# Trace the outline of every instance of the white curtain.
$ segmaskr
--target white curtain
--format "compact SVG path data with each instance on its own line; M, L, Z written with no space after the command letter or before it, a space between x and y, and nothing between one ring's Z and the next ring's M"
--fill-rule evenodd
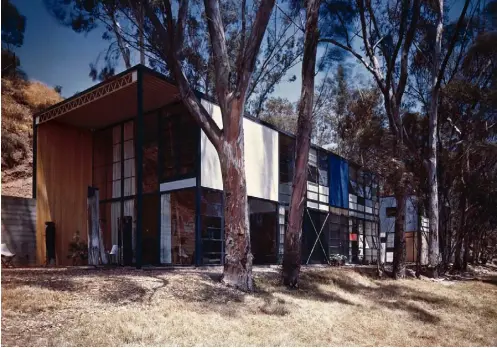
M136 230L135 209L135 202L134 198L129 200L125 200L124 203L124 216L130 216L132 220L132 246L133 262L136 262L135 256L136 244Z
M112 202L111 205L111 235L112 245L119 245L118 240L119 242L119 235L118 237L119 229L119 220L121 211L120 206L120 202ZM116 260L112 260L118 263L121 260L120 253L119 253Z
M168 264L172 263L171 246L171 209L170 194L161 194L161 217L160 250L160 262L163 264Z

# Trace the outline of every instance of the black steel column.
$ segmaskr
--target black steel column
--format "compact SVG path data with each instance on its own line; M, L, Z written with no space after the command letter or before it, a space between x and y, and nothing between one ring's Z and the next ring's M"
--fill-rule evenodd
M195 236L195 260L196 266L200 266L202 263L202 244L201 221L201 130L199 126L198 129L197 135L198 143L197 149L196 168L196 178L195 211L196 215Z
M137 71L137 113L135 121L136 131L135 151L136 155L136 206L137 210L136 225L136 268L140 269L142 266L142 231L143 209L143 145L144 131L143 108L143 72L141 66L138 66Z
M33 153L32 176L32 198L36 200L37 182L37 132L36 117L34 117L33 120L33 140L32 149Z
M157 153L157 186L156 188L159 199L158 209L157 213L158 225L157 238L158 258L157 262L160 266L161 262L161 254L162 250L161 245L162 223L162 195L160 191L160 187L162 171L162 142L163 129L162 122L162 109L160 109L156 115L157 119L157 124L158 128L156 133L157 145L158 152Z

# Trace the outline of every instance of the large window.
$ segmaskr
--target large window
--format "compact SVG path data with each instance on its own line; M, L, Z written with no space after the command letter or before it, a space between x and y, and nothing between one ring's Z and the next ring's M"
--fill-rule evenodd
M291 191L295 165L295 140L287 135L279 134L279 202L289 203L290 201Z
M329 246L329 251L330 255L340 255L349 256L349 241L348 224L348 220L347 216L339 215L331 213L329 219L330 219Z
M254 257L253 264L273 264L277 262L278 252L278 248L277 241L278 237L277 232L278 213L276 203L253 198L249 198L250 233L252 253Z
M198 126L186 110L163 116L161 121L162 125L161 133L162 151L162 157L161 161L162 167L161 180L162 182L175 180L188 177L193 177L196 173L196 159L198 155L199 135L199 130Z
M117 125L111 128L95 132L93 145L93 185L99 189L100 195L100 200L116 199L135 195L135 188L136 184L135 171L134 126L134 121L130 121L123 124Z
M309 157L307 191L307 207L317 209L324 211L329 211L329 198L328 165L328 154L324 151L322 151L311 148L309 153Z
M124 130L123 134L124 138L123 148L124 170L123 176L124 180L124 196L130 196L135 195L136 191L135 189L136 185L135 172L135 157L134 134L134 123L135 122L131 121L124 124Z
M318 176L319 178L318 171L318 159L317 150L313 148L311 148L309 152L308 163L308 176L307 180L310 182L314 183L318 183Z
M223 264L224 248L223 217L222 192L206 189L203 188L201 192L201 224L202 246L202 264Z
M161 194L161 225L160 248L160 262L164 264L190 265L194 264L195 258L195 189L185 189Z
M289 207L284 205L279 205L278 210L278 263L281 263L283 259L284 253L284 241L285 235L288 225L288 221Z
M99 199L104 200L112 198L113 167L113 129L110 128L105 130L96 132L94 133L93 144L93 186L99 188Z

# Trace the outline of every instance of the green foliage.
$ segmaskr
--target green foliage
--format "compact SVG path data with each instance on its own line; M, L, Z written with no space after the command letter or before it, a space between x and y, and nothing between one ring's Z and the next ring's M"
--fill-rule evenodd
M7 44L8 49L11 46L19 47L23 45L25 28L26 28L26 17L20 14L16 7L8 0L3 0L2 3L1 25L2 35L2 43Z
M66 258L73 260L73 265L80 263L84 263L88 258L88 245L86 241L82 241L80 237L80 232L76 231L71 242L69 244L69 253Z
M338 254L331 254L329 258L331 266L341 266L345 265L345 264L348 259L348 257L344 255Z

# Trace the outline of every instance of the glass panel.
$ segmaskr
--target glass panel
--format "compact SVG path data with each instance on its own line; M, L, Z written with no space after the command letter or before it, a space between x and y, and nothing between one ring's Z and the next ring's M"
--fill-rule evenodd
M112 134L113 144L117 144L121 142L121 125L117 125L112 128Z
M124 142L124 159L134 158L134 142L133 140L129 140Z
M114 144L113 147L113 162L119 162L121 159L121 144Z
M170 193L170 200L171 246L172 263L175 264L190 265L194 264L195 244L195 189L186 189L184 190L175 191Z
M223 233L223 220L222 193L220 192L206 189L202 189L201 196L201 223L202 245L202 264L222 264L224 238Z
M320 153L319 156L319 184L324 186L328 186L328 155L325 153Z
M130 121L124 124L124 141L135 138L134 137L134 121Z
M250 233L252 253L254 257L253 264L271 264L277 262L277 227L278 215L275 203L252 198L249 198Z
M129 159L124 161L124 178L134 177L135 175L135 159Z
M294 139L286 135L280 134L279 137L279 155L280 179L280 183L288 183L292 181L294 169L295 143Z
M167 115L162 118L162 128L160 137L161 141L163 158L161 159L163 166L161 181L168 181L176 179L179 177L193 176L196 172L196 160L198 153L199 137L198 126L191 116L185 110L177 114Z

